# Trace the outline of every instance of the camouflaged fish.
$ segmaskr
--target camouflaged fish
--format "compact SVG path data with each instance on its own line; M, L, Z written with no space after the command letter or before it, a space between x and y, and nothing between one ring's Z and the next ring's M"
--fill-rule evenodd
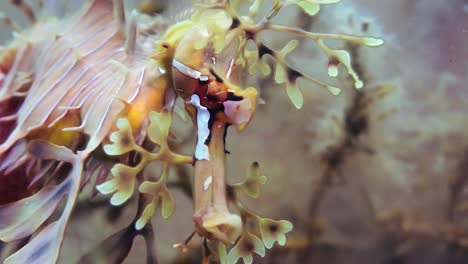
M231 125L242 131L251 121L259 100L257 89L248 85L249 78L259 73L273 78L276 83L282 85L293 103L299 109L303 103L302 93L296 84L297 78L303 78L338 95L340 89L325 84L287 65L287 56L299 43L293 39L280 50L271 49L259 36L260 32L274 31L312 39L329 59L329 74L336 77L339 64L343 66L354 80L357 89L364 85L351 67L350 56L345 50L335 50L328 47L325 40L334 39L372 46L382 45L380 39L308 32L302 29L279 25L270 22L286 7L293 6L312 16L318 13L321 5L335 3L340 0L276 0L266 4L261 0L202 1L194 4L188 17L169 26L156 17L134 12L126 12L122 0L92 0L72 15L62 18L43 16L37 20L31 7L21 1L13 1L33 22L29 28L16 32L14 38L0 51L0 240L7 243L23 239L24 245L6 259L5 263L53 263L57 261L68 221L82 189L90 183L103 195L112 194L110 205L120 206L129 200L138 188L141 209L126 230L137 234L151 225L150 220L159 205L163 217L168 218L174 210L174 199L167 186L170 168L176 164L185 163L193 167L194 232L206 241L215 242L217 246L213 251L221 263L234 263L240 258L251 264L253 252L261 255L276 242L283 246L286 241L285 234L293 229L291 223L259 217L247 209L237 198L241 191L252 197L259 197L259 186L267 179L261 173L257 162L248 168L246 180L237 184L227 184L224 169L226 131ZM197 143L187 155L176 153L169 143L172 114L176 109L174 102L182 99L196 131ZM159 175L157 182L145 178L144 170L153 162L161 163L162 172L149 172ZM233 203L238 212L230 212L228 203ZM256 222L256 228L244 224L249 220ZM214 255L205 254L204 264ZM265 57L271 57L275 63L266 63ZM188 241L177 245L185 249ZM151 9L149 4L140 10ZM240 10L249 10L243 15Z

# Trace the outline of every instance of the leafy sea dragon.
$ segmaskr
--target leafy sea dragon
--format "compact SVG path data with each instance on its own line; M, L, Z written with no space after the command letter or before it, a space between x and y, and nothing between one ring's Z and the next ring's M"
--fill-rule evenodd
M271 68L263 59L269 55L275 62L274 80L285 87L287 94L298 109L303 105L302 95L296 84L297 78L305 78L335 94L339 94L340 89L325 84L290 67L285 58L299 43L292 39L282 50L274 50L260 39L259 34L269 30L288 33L314 40L329 58L332 75L336 75L337 65L343 65L354 79L357 89L364 85L351 67L350 56L346 51L330 49L324 40L337 39L376 47L383 43L379 39L330 34L318 34L291 27L276 25L270 21L286 6L296 5L309 15L315 15L323 4L335 3L339 0L276 0L263 18L257 18L264 1L260 0L205 1L195 5L191 18L177 23L158 35L139 19L139 15L133 12L129 19L124 12L123 1L94 0L71 18L58 21L36 21L30 29L18 33L16 38L2 50L0 57L0 125L0 190L11 188L11 194L0 200L0 240L8 242L31 237L23 247L6 259L6 263L48 263L57 261L67 224L80 192L93 175L96 179L96 189L103 194L113 194L110 203L116 207L131 199L136 187L146 199L145 207L134 222L134 229L141 230L147 225L160 202L163 217L168 218L174 210L174 200L167 186L169 170L175 163L193 164L195 173L193 184L195 212L193 218L196 233L207 240L218 241L218 255L222 262L235 262L240 257L251 263L253 251L264 256L264 247L271 248L276 240L282 246L286 241L284 234L292 229L291 223L259 217L247 209L237 198L238 190L257 198L259 186L266 181L256 162L249 168L246 179L242 183L228 185L225 176L225 142L228 126L234 126L241 132L251 120L257 105L257 90L252 87L244 88L248 76L261 72L265 75L271 75ZM175 153L168 144L175 99L181 97L198 133L193 156ZM156 160L162 163L162 174L156 182L144 179L145 167ZM245 222L255 220L263 240L258 238ZM154 52L148 55L147 48L153 38L159 38ZM65 199L60 217L54 221L49 219L60 207ZM241 214L230 213L228 202L233 202ZM235 241L236 245L227 256L225 246ZM250 7L247 16L239 13L245 3ZM21 9L28 10L27 5L21 3ZM249 43L253 43L254 49L248 49Z

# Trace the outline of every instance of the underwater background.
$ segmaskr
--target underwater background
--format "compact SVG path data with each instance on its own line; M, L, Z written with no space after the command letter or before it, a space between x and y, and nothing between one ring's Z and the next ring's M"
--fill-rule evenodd
M288 234L288 243L267 252L264 258L254 257L254 263L316 263L345 264L362 263L409 264L468 263L468 2L464 0L393 0L344 0L337 4L324 6L316 16L309 17L294 9L288 10L277 19L278 23L299 25L311 31L373 36L385 39L385 44L377 48L350 47L354 67L366 85L360 90L354 89L353 82L344 72L336 79L328 78L326 57L307 40L300 40L300 44L290 57L291 65L319 79L344 89L338 97L307 83L301 84L304 100L302 109L296 109L282 90L268 78L257 81L264 104L259 105L252 123L241 133L231 130L227 144L227 173L229 182L241 181L249 164L257 160L268 179L258 199L243 199L260 213L278 219L286 219L294 224L294 230ZM104 239L128 224L128 219L136 212L136 198L119 208L110 207L106 198L100 197L90 200L85 191L76 207L67 230L59 263L77 263ZM200 263L202 242L194 238L189 253L183 254L172 245L184 240L192 230L192 202L182 190L174 189L176 211L168 221L157 217L152 218L160 263ZM143 237L137 237L124 263L143 263L146 250ZM196 142L190 125L180 121L174 127L183 134L185 148L189 150ZM176 16L184 11L191 1L165 1L168 16ZM25 18L5 0L0 0L0 10L13 16L20 25L27 25ZM278 49L289 40L282 35L264 34L263 38ZM6 26L0 25L0 39L3 44L12 35ZM172 174L191 174L189 170L181 168ZM6 257L0 248L0 261Z

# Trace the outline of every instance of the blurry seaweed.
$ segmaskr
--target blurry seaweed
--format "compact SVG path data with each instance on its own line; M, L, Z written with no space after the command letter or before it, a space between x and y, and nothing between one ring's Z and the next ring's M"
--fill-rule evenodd
M375 112L372 106L391 92L393 88L393 84L383 84L376 87L352 91L349 100L349 105L345 108L342 120L335 116L332 117L339 130L341 130L343 134L334 145L329 146L322 155L322 161L324 164L324 171L313 191L309 203L309 214L311 219L315 219L319 207L327 188L334 182L343 182L344 175L341 173L340 169L346 158L358 150L371 156L374 152L371 146L366 146L368 145L360 138L370 132L370 123L378 121L379 118L375 119ZM365 65L361 63L360 48L352 43L347 43L348 48L353 58L353 67L366 83L371 80ZM314 238L314 231L308 235ZM362 27L367 29L368 26Z

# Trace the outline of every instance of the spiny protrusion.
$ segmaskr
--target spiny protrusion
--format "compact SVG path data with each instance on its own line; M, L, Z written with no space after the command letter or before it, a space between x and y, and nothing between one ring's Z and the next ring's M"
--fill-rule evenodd
M35 23L37 21L35 15L33 11L33 9L29 4L24 1L20 0L10 0L10 3L15 6L22 11L31 23Z
M124 1L122 0L113 0L113 15L116 25L118 31L122 33L125 33L125 23L126 19L125 16L125 12Z
M125 49L127 54L130 55L134 55L135 53L137 37L138 27L138 22L137 24L138 17L138 13L134 10L133 10L130 17L130 20L127 26L126 30Z

